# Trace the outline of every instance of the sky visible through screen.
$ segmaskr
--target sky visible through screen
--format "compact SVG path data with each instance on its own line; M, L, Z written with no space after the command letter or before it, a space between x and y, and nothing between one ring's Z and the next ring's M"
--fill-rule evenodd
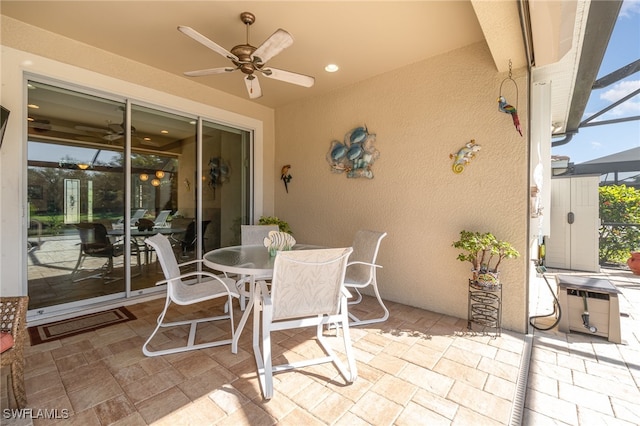
M569 156L572 163L577 164L614 154L634 148L640 147L640 120L581 128L569 143L552 149L552 155ZM622 6L598 74L598 79L607 75L635 61L640 59L640 0L625 0ZM593 91L587 104L582 120L586 119L627 95L640 87L640 73L637 72L605 88ZM640 115L640 93L594 120L608 120ZM640 160L640 158L629 158L629 160Z

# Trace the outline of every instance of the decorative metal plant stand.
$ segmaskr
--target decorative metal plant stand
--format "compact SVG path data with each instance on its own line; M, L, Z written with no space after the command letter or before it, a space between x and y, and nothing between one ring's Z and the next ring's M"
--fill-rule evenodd
M492 328L496 337L501 335L501 319L502 311L501 307L502 297L502 284L499 284L490 286L482 285L473 280L469 280L468 301L468 330L474 331L473 324L480 326L482 332L486 332Z

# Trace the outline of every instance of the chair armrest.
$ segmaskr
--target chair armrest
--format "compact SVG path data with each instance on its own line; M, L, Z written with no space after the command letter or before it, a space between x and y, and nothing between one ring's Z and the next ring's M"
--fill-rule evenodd
M344 297L348 298L347 299L352 297L351 292L349 292L347 288L343 285L341 288L341 291Z
M360 264L369 266L377 268L384 268L380 265L379 265L367 262L359 261L352 261L347 264L347 267L353 265Z
M170 281L177 280L181 280L185 278L198 277L207 277L216 279L222 282L225 286L225 287L229 288L229 285L221 278L215 274L205 271L195 271L191 272L188 272L184 274L181 274L176 277L170 278L172 279L156 281L156 285L166 284Z
M201 259L195 259L193 260L188 261L178 264L178 266L179 268L196 263L201 263L204 261Z
M264 306L270 306L272 305L272 301L271 297L266 281L259 281L256 283L259 288L259 289L263 305Z

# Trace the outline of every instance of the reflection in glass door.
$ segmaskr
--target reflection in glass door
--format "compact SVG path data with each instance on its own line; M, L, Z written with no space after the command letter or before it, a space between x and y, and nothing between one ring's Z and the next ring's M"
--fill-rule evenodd
M250 136L249 132L205 121L202 128L202 183L202 209L204 237L203 242L205 251L221 247L240 244L240 225L249 223L250 215L248 197L250 190L249 170L250 158Z
M189 246L196 235L190 236L190 228L195 219L196 206L193 190L186 184L183 169L190 164L195 164L196 152L196 132L195 119L141 106L133 105L131 115L132 119L131 150L131 236L134 248L138 250L141 257L142 269L131 278L131 290L133 294L141 294L147 291L158 291L154 284L162 278L162 268L158 265L154 252L144 242L145 237L159 233L165 235L171 243L179 263L192 251Z
M30 299L29 310L38 310L57 305L79 305L87 298L100 299L122 297L125 290L124 270L128 262L124 257L123 242L111 234L112 225L123 218L123 195L124 191L123 166L123 139L118 126L123 120L123 103L29 81L28 142L28 243L28 292Z
M78 310L86 304L165 290L154 283L164 278L154 252L143 243L146 236L162 233L170 239L179 263L202 256L203 252L217 247L239 243L240 224L248 223L251 196L250 171L251 136L249 132L149 107L79 92L29 80L28 169L28 197L29 225L27 232L29 312L43 314L61 310Z

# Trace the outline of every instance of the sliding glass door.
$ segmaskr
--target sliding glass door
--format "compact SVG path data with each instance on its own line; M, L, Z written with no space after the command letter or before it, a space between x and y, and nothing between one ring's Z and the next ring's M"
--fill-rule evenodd
M194 117L125 99L86 93L36 81L28 81L28 227L27 232L29 313L46 314L60 310L79 309L88 304L164 290L154 284L163 277L155 254L143 241L148 236L161 233L169 238L179 262L200 257L204 251L238 242L240 224L248 222L251 194L250 175L251 133Z

